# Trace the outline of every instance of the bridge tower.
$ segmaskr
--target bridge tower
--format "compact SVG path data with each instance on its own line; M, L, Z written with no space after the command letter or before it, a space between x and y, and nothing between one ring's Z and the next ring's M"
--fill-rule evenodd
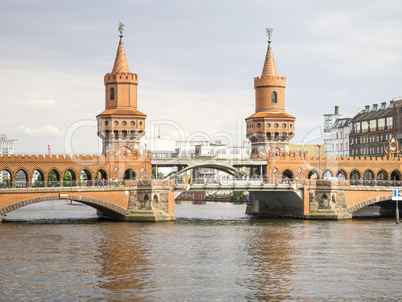
M285 96L286 78L278 76L276 65L274 59L271 43L272 29L267 29L268 38L268 47L261 76L254 78L255 98L255 113L246 119L247 133L247 138L251 141L252 149L252 155L256 157L266 157L267 151L272 149L279 150L288 150L289 141L294 135L294 124L295 118L285 112Z
M114 64L112 72L106 74L104 78L105 90L105 110L97 116L98 126L98 135L103 141L102 155L125 155L136 154L140 147L140 138L145 135L145 123L146 115L137 110L137 92L138 78L137 74L131 73L129 67L123 41L122 42L124 26L124 23L119 23L120 39Z

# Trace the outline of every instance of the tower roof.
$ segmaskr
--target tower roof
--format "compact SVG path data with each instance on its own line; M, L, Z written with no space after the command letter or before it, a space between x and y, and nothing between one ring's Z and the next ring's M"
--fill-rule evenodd
M112 73L130 73L130 71L128 63L126 56L125 47L124 49L124 44L122 41L122 34L121 34L116 56L113 68Z
M267 30L269 39L268 42L268 47L265 60L264 65L261 76L262 77L278 76L276 65L274 59L273 52L271 46L271 42L272 28L270 32L269 33L267 28Z

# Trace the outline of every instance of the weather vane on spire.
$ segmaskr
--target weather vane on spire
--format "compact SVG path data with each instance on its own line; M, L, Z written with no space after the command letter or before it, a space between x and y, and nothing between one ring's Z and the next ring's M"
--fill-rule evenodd
M124 30L125 24L119 21L118 25L118 29L120 33L120 35L121 37Z
M273 32L273 28L266 28L266 30L269 40L268 42L271 42L272 32Z

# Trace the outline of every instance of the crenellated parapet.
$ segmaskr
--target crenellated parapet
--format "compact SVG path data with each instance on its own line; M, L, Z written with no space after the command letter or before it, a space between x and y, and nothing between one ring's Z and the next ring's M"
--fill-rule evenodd
M287 177L293 179L297 177L299 179L308 179L321 178L356 181L372 181L376 182L387 181L402 181L402 159L398 157L327 157L309 156L303 151L299 152L292 150L288 152L284 151L277 152L275 151L269 151L267 155L268 165L266 173L267 177L271 177L281 179Z
M282 87L285 88L286 84L286 77L275 76L271 76L269 77L254 77L254 86L255 88L259 87L270 86Z
M104 77L104 84L121 83L127 83L138 84L138 75L133 73L119 72L121 73L107 73Z

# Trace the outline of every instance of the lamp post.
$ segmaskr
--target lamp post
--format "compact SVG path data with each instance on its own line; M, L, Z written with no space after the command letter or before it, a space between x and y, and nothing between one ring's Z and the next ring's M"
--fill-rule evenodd
M319 156L319 172L318 179L321 179L321 158L320 154L321 156L320 148L321 150L321 145L317 145L319 149L319 153L318 158Z
M145 142L144 146L145 144L145 176L147 179L147 145Z

